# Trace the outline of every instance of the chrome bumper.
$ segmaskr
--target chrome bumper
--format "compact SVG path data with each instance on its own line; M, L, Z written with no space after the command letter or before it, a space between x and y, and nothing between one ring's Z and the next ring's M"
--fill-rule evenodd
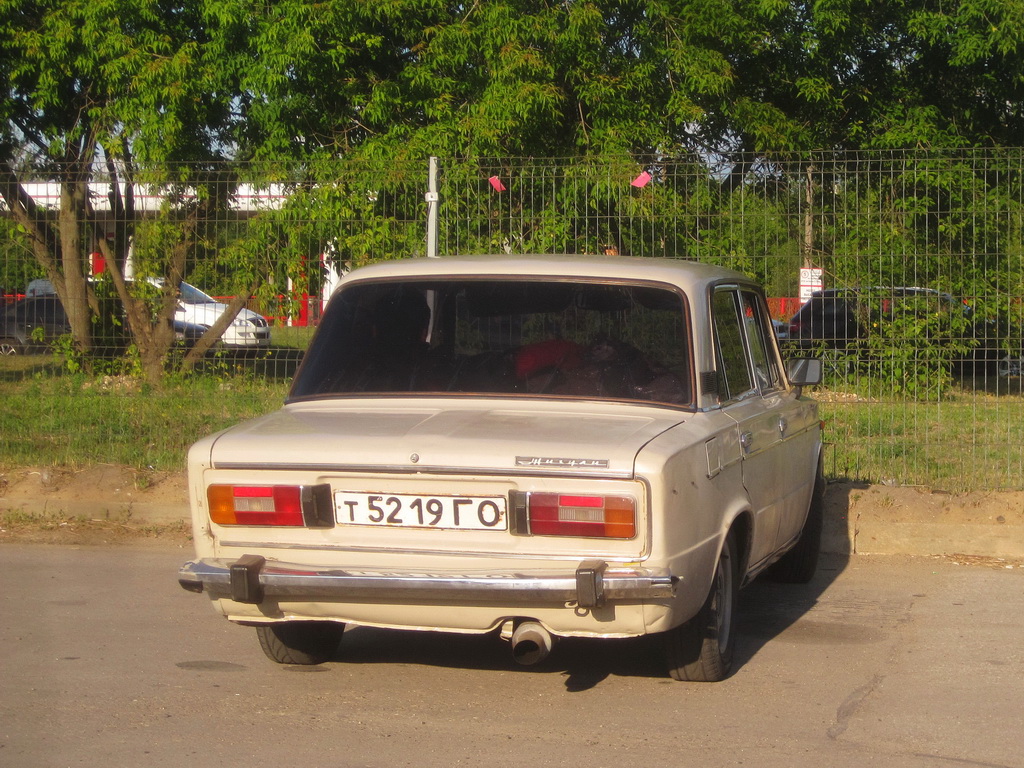
M351 572L338 569L313 569L309 566L267 561L262 556L246 555L237 560L205 559L186 563L179 569L179 583L184 589L232 599L238 602L256 604L267 598L278 600L377 600L440 601L461 603L494 602L522 605L544 605L571 603L583 608L599 607L610 601L660 599L674 596L679 579L664 570L613 567L601 560L581 562L574 572L472 572L423 574Z

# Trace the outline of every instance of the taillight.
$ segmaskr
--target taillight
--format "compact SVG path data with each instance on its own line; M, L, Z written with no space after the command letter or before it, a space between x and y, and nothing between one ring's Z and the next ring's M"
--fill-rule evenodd
M550 493L530 493L527 502L529 533L537 535L551 535L629 539L636 535L635 501L632 497L615 496L565 495Z
M275 485L268 486L234 485L210 485L207 490L210 517L213 522L223 525L310 526L321 527L333 525L333 510L329 486L297 486Z

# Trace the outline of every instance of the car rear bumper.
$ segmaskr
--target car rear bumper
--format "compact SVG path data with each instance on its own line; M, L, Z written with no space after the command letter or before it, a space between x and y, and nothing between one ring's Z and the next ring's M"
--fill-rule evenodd
M212 598L229 598L239 603L257 604L265 600L320 600L437 601L470 604L549 605L573 603L582 608L593 608L617 601L637 601L673 598L680 579L666 570L614 567L601 560L584 561L573 571L423 573L384 573L352 572L333 568L317 569L310 566L266 561L262 556L246 555L236 560L210 558L185 563L179 570L179 583L185 590L208 593Z

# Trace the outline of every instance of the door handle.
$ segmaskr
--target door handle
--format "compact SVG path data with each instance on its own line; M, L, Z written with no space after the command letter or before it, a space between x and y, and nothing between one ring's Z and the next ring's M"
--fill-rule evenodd
M753 440L753 436L752 432L747 431L740 434L740 443L743 448L745 452L750 452Z
M786 430L788 426L788 423L784 417L779 417L778 427L781 434L785 434Z

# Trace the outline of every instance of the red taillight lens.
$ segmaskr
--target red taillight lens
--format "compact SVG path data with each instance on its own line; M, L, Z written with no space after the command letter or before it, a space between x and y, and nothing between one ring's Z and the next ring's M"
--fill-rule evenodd
M529 532L536 535L549 535L616 538L624 539L633 538L636 533L635 501L631 497L568 495L548 493L530 493L528 501Z
M304 526L301 486L248 486L210 485L207 492L211 521L224 525Z

